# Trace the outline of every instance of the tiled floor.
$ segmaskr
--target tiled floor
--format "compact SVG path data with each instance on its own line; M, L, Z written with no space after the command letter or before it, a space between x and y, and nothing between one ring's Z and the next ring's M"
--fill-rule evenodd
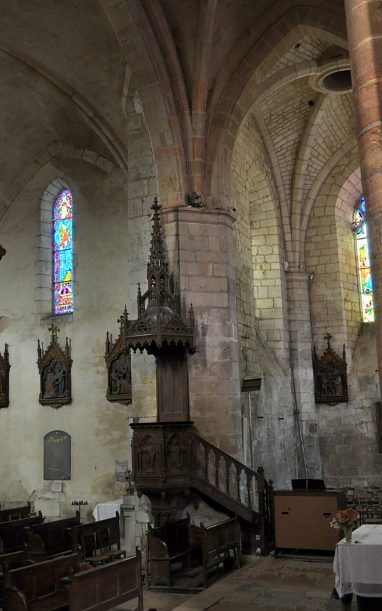
M234 571L202 592L192 595L144 591L144 610L154 609L158 611L200 611L204 610L219 611L355 611L357 606L355 601L349 605L331 598L334 582L331 561L315 561L299 559L265 557L267 558L254 558L239 570ZM135 609L134 600L117 608L129 611Z

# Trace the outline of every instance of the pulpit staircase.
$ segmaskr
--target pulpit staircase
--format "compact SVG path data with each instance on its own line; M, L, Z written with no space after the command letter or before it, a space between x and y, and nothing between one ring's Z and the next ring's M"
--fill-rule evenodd
M274 544L274 529L272 483L265 479L263 469L253 470L197 434L193 429L191 422L182 422L164 423L133 423L133 472L136 489L150 497L155 515L157 508L157 516L164 513L164 499L170 499L181 494L187 495L194 491L212 506L239 518L241 527L243 551L247 553L253 553L259 550L267 554Z

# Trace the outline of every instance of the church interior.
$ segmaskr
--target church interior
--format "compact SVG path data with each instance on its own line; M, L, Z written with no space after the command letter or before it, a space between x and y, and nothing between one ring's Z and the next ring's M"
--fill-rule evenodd
M100 505L122 500L132 529L131 550L141 543L150 522L159 528L190 513L195 522L206 524L237 518L248 553L268 553L272 546L273 492L289 493L292 481L321 482L332 495L373 489L382 504L382 418L380 391L382 350L377 339L382 333L378 305L382 298L380 189L381 163L381 2L348 0L6 0L1 1L0 291L0 509L30 504L50 520L70 519L77 508L89 522Z

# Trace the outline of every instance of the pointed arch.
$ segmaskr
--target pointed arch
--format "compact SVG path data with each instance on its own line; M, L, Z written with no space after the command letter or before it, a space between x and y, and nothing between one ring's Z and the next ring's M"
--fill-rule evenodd
M72 314L74 301L74 264L72 214L69 220L68 215L68 206L73 200L73 191L67 181L62 178L55 178L47 187L40 200L40 231L38 265L37 276L39 291L39 313L44 318L54 315ZM70 245L70 252L68 253L67 245Z
M374 322L374 310L373 287L370 260L370 252L368 238L367 207L365 198L362 194L354 207L352 227L354 232L358 275L361 312L362 322Z

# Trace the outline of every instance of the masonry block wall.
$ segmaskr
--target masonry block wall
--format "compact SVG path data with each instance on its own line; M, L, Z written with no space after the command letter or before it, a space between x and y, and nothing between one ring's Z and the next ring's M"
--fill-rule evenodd
M249 116L242 126L235 147L232 166L236 213L235 232L235 251L236 291L239 339L240 371L242 377L250 375L261 377L263 383L259 393L241 393L242 411L245 427L253 429L248 431L248 447L252 443L252 457L255 465L263 464L268 476L275 480L279 486L287 485L295 465L295 424L293 416L289 359L289 346L285 274L282 263L283 257L282 232L277 211L277 201L272 177L262 143L259 137L253 117Z
M307 234L306 257L307 269L314 273L311 285L312 324L314 341L319 356L326 347L324 336L327 331L333 335L331 342L334 350L341 355L343 342L346 347L348 367L349 402L330 406L323 404L317 405L317 415L323 475L328 484L334 486L358 485L362 486L368 483L381 484L381 478L377 474L382 461L382 456L378 451L375 403L378 399L377 356L373 323L362 323L361 318L354 236L351 225L354 208L361 194L359 171L351 171L352 162L344 159L321 190L315 204Z
M192 303L196 321L196 353L188 358L189 369L190 415L201 435L228 452L242 458L241 428L239 395L240 387L238 361L238 348L233 257L233 216L225 211L199 210L186 207L180 207L174 210L162 210L162 218L170 260L177 257L184 315Z

